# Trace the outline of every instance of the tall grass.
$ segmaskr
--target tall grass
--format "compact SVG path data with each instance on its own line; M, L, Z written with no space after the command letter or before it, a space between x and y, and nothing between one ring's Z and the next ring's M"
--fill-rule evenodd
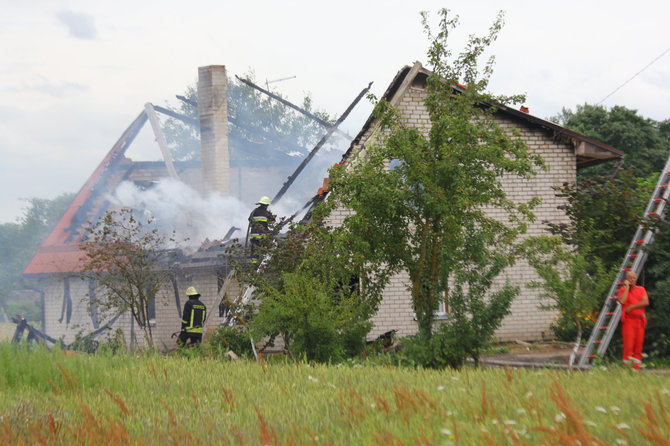
M670 432L670 378L620 369L581 372L502 370L433 371L386 367L315 366L303 363L262 364L152 355L138 356L98 356L72 355L0 344L0 444L180 444L332 444L399 445L422 444L583 444L669 444Z

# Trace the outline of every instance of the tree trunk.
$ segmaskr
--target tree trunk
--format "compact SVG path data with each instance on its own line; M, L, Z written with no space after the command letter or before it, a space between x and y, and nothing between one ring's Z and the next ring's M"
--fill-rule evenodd
M435 249L431 233L430 224L424 221L421 225L421 242L419 250L417 266L414 271L410 271L412 278L412 297L414 301L416 315L419 329L419 333L429 339L432 335L432 329L434 318L434 292L432 284L428 282L434 277L434 253Z

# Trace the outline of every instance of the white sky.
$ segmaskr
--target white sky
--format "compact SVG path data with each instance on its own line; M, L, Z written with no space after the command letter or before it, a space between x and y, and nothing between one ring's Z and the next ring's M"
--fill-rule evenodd
M420 24L419 11L447 7L460 16L461 22L452 42L458 51L468 33L484 34L500 8L506 10L506 25L490 52L496 55L496 68L490 88L496 94L526 93L530 113L545 118L582 103L597 103L670 47L670 2L666 0L647 1L539 0L446 2L430 1L268 1L172 1L0 0L0 222L15 221L26 204L21 198L52 198L63 192L77 192L110 148L147 102L164 105L196 80L198 66L224 64L231 74L243 74L253 68L259 82L293 76L297 78L276 83L273 87L294 102L300 102L304 92L310 92L317 108L339 116L363 87L374 80L373 92L380 96L400 67L425 58L427 43ZM634 108L643 116L659 120L670 119L670 53L665 55L603 103ZM371 109L367 104L354 112L344 128L355 134Z

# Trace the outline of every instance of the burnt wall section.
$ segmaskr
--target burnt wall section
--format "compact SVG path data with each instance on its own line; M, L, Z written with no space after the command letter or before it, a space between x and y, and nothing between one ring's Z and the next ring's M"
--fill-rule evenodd
M39 280L40 286L44 288L44 320L43 331L53 338L62 339L65 344L71 343L77 334L86 335L95 331L98 326L103 331L96 340L104 343L114 336L116 329L122 330L127 346L140 347L146 346L142 329L136 325L129 312L125 312L119 315L118 311L110 310L104 311L101 304L104 299L104 290L95 287L95 283L73 275L46 275ZM223 320L219 315L218 308L221 298L221 288L228 271L225 266L216 267L212 266L178 272L163 283L156 297L155 308L155 318L151 326L155 347L163 351L176 348L176 339L171 335L179 331L183 306L187 299L185 292L189 286L194 286L202 296L200 300L207 306L206 337L210 336L221 324ZM225 288L231 297L237 296L242 291L238 283L234 282ZM92 292L98 305L91 306ZM95 322L91 311L95 308Z
M227 84L225 66L215 65L199 68L198 91L198 107L201 135L201 159L202 181L201 189L204 194L217 193L224 197L229 196L231 192L230 187L230 157L228 143L228 125Z

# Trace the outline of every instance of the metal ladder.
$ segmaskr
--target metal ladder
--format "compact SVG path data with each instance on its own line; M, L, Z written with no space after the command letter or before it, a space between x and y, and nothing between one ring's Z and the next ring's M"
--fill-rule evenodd
M239 293L238 296L234 301L234 303L239 305L238 309L229 308L227 316L225 315L226 319L220 326L233 326L237 324L236 310L239 310L239 307L243 307L249 303L253 296L256 287L252 285L246 285L244 291L240 297ZM222 294L222 300L226 297L229 286L236 274L235 270L231 269L226 277ZM254 356L258 362L259 358L255 343L251 336L249 339ZM267 260L266 256L258 267L260 269L265 263Z
M256 289L256 286L245 284L243 293L238 293L236 298L233 299L233 304L239 307L244 307L250 302ZM227 296L230 282L231 284L233 279L236 275L236 271L231 268L224 282L224 286L221 291L221 301ZM221 324L224 326L231 326L236 324L236 314L233 312L225 316L226 320ZM269 257L265 256L256 269L259 270L263 268L269 259ZM228 311L233 311L232 309Z
M617 275L609 291L596 323L579 361L579 366L589 366L592 359L604 355L616 330L622 311L616 297L618 289L623 283L626 273L631 271L639 276L646 261L648 253L645 248L652 242L654 235L653 228L648 227L644 220L651 218L663 218L667 201L670 195L670 157L669 157L644 213L644 219L637 229ZM593 350L597 346L596 354Z

